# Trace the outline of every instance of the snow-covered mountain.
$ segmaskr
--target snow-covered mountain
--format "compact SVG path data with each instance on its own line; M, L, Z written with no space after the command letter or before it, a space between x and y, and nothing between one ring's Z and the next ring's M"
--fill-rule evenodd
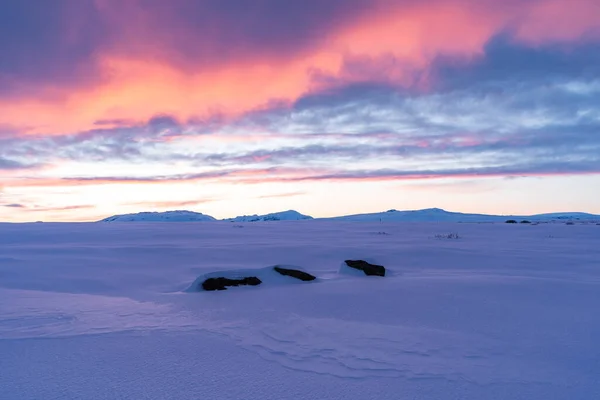
M233 218L225 219L225 221L234 222L253 222L262 221L301 220L309 220L314 218L300 213L294 210L289 210L287 211L279 212L262 215L250 215L240 216Z
M507 220L512 219L519 221L525 220L532 221L544 221L561 220L600 221L600 215L584 213L555 213L531 215L527 216L474 214L453 212L446 211L438 208L431 208L429 209L400 211L393 209L385 212L375 213L360 214L336 217L326 219L330 220L374 222L380 221L417 222L503 222Z
M590 214L591 213L573 212L565 212L561 213L551 213L539 214L529 217L533 220L595 220L600 220L600 215Z
M175 210L177 211L157 212L143 212L132 214L115 215L100 221L101 222L188 222L211 221L217 221L214 217L200 213L182 210Z
M176 211L158 212L143 212L132 214L114 215L99 222L201 222L218 221L214 217L196 212L181 210ZM279 212L262 215L252 215L240 216L233 218L224 219L223 221L234 222L280 221L305 220L314 219L310 216L304 215L294 210Z
M285 221L310 220L330 220L364 222L491 222L504 222L511 219L518 221L544 222L555 221L600 221L600 215L576 212L553 213L530 215L495 215L452 212L437 208L402 211L393 209L385 212L360 214L326 218L316 218L291 210L261 215L247 215L224 219L221 221L234 222ZM218 221L214 217L197 212L178 210L179 211L155 212L144 212L133 214L116 215L102 220L100 222L195 222Z
M485 222L490 221L497 221L506 217L475 214L467 214L450 212L437 208L429 208L431 209L400 211L394 209L384 212L359 214L328 218L332 220L355 221L402 221L409 222L432 221L472 221L476 220Z

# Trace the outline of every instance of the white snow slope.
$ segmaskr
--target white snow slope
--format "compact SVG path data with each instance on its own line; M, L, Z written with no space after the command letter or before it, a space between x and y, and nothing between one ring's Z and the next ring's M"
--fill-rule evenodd
M237 399L260 400L300 399L319 400L387 399L502 400L594 400L600 397L600 226L554 224L534 225L429 223L349 223L325 221L283 222L276 224L235 224L208 221L200 230L197 224L0 224L0 399ZM254 271L265 281L261 286L236 288L221 292L196 292L188 290L200 276L245 275ZM365 259L388 267L387 277L367 277L349 273L341 266L344 259ZM268 267L278 264L297 266L319 277L315 282L303 282L270 274ZM436 235L457 232L460 239L438 239Z

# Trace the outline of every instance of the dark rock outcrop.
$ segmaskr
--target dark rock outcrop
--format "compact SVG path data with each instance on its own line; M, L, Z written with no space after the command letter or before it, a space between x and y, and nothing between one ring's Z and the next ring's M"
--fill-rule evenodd
M273 269L277 272L282 275L288 276L304 281L312 281L316 279L316 277L310 274L303 271L292 269L284 268L277 266L276 265Z
M384 266L371 264L365 261L361 260L346 260L345 262L347 266L356 269L363 271L367 276L385 276L386 270Z
M506 223L511 224L516 224L517 222L518 221L514 220L510 219L512 220L507 220Z
M216 278L209 278L205 280L202 284L202 288L206 291L226 290L230 286L245 286L243 285L255 286L259 285L263 282L259 278L255 277L245 277L241 279L231 279L223 277L218 277Z

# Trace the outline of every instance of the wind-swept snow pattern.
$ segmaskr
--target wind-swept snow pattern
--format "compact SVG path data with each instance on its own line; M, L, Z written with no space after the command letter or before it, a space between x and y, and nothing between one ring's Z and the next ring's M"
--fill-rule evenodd
M600 306L600 226L549 224L538 225L427 223L344 223L318 220L306 225L283 221L276 224L247 224L244 229L233 229L227 222L206 222L201 230L194 224L0 224L0 399L60 399L274 399L291 398L315 400L391 399L544 400L599 398L600 321L596 311ZM197 289L206 278L256 276L263 284L212 292ZM386 277L372 277L346 266L344 260L361 260L386 267ZM274 265L313 274L317 279L305 282L275 272ZM461 240L436 240L439 232L458 232Z

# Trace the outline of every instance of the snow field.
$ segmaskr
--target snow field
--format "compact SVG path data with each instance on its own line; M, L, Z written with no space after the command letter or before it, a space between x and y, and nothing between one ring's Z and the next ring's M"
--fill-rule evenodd
M536 225L429 223L364 223L305 221L245 224L242 230L224 222L162 224L0 224L0 399L60 398L253 399L299 398L308 399L596 399L599 392L600 322L596 312L600 303L600 227L594 225ZM261 286L233 288L222 292L194 292L191 288L204 277L249 274L262 278ZM344 259L360 259L387 266L387 277L368 277L341 266ZM318 276L315 282L302 282L273 273L272 265L292 266ZM435 235L458 232L460 239L435 239Z

